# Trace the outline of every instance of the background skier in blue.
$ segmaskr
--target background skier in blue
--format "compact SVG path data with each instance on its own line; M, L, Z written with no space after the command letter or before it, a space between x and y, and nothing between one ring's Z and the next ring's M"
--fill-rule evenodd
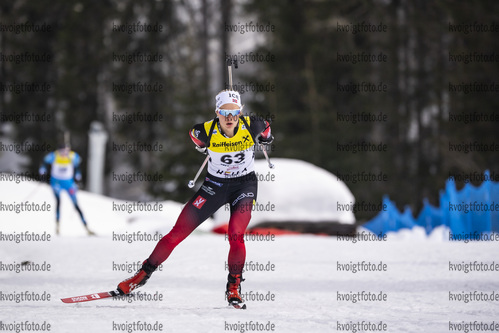
M46 155L38 172L42 175L46 175L50 167L50 184L56 198L56 234L59 234L60 208L60 193L64 190L68 193L74 205L80 216L88 235L95 235L89 228L77 201L76 194L78 187L75 181L79 182L82 178L81 172L79 167L81 162L81 157L75 152L71 150L68 144L65 144L57 150Z

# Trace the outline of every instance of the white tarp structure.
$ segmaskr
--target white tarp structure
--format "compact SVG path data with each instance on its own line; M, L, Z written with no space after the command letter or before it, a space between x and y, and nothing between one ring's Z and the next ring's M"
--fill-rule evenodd
M275 165L275 169L270 169L266 161L260 159L255 161L255 168L259 179L257 204L253 212L250 227L254 226L262 222L336 222L352 224L356 221L351 208L355 201L353 195L345 184L341 180L331 173L310 163L300 160L277 158L272 158L271 162ZM216 225L227 223L229 216L229 210L223 207L214 216ZM339 204L342 208L338 209Z

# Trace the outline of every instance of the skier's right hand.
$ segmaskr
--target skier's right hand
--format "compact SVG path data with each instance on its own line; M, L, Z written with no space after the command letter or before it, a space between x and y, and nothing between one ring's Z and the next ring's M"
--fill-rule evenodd
M197 151L205 155L207 155L208 154L207 149L206 147L200 147L196 145L195 148Z
M43 167L40 167L39 172L39 177L40 181L46 183L50 183L50 178L48 174L47 169Z

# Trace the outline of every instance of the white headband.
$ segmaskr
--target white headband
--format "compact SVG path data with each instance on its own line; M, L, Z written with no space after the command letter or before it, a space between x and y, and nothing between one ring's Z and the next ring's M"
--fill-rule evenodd
M235 104L239 107L242 107L241 100L239 92L231 90L227 91L223 91L219 93L216 97L216 109L219 109L222 105L227 104Z

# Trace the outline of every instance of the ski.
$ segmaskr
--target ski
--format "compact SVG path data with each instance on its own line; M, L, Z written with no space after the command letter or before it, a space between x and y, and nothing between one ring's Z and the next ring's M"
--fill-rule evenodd
M91 301L107 298L119 296L120 295L117 289L112 291L96 293L85 295L73 297L66 298L62 298L61 301L65 303L77 303Z
M61 298L62 302L71 304L72 303L78 303L98 300L100 299L116 297L116 296L120 296L120 294L117 289L112 291L104 292L103 292L84 295L72 297L65 298ZM229 303L229 307L232 307L236 309L243 309L243 310L247 308L246 304L244 304L235 302L233 303Z
M231 306L236 309L244 309L248 308L246 306L246 304L242 304L241 306L241 303L229 303L229 306Z

